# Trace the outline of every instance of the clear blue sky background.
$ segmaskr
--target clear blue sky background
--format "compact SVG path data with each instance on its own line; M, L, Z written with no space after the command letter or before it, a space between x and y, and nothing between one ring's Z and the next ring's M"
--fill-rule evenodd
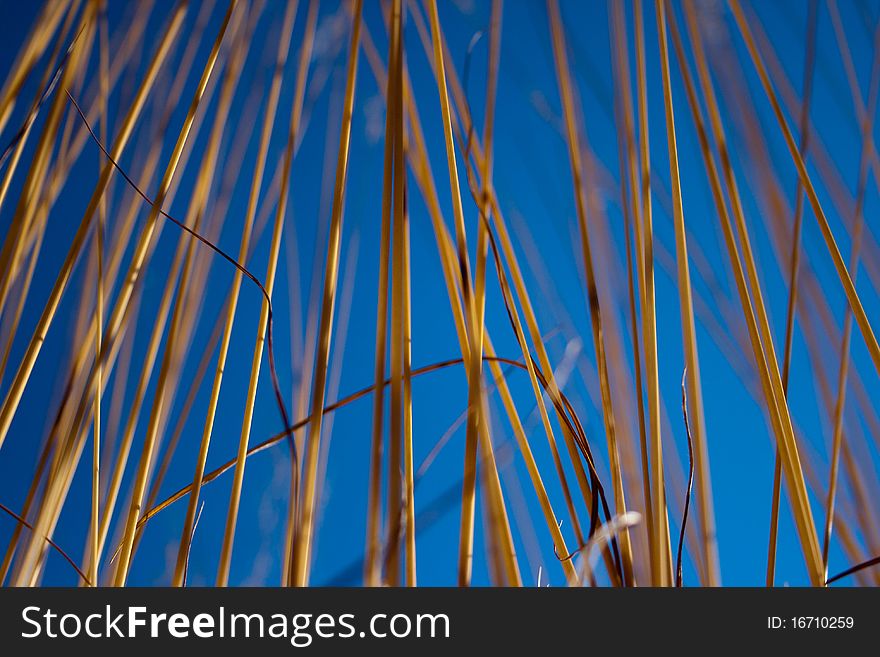
M575 234L576 221L566 143L552 123L561 112L544 3L505 2L497 112L495 186L525 264L531 247L541 255L547 273L526 275L544 333L559 326L561 303L583 341L583 359L595 362ZM772 435L761 411L698 317L698 337L723 584L760 585L764 582L773 462ZM337 146L350 24L345 10L321 2L317 52L311 79L327 78L318 95L307 98L307 126L293 166L292 195L275 298L275 336L281 386L292 400L297 388L290 361L302 358L289 337L304 330L305 317L288 313L291 290L307 301L326 251L330 183ZM338 384L328 391L329 402L372 383L382 172L384 110L381 93L363 56L358 74L342 247L341 298L350 293L346 341L334 340L330 363L340 363ZM312 569L313 584L359 584L365 530L371 403L367 397L334 414L325 434L329 456ZM57 367L71 357L76 305L86 268L79 263L0 456L0 502L20 510L62 389ZM280 576L290 466L284 445L248 460L230 584L276 584ZM605 2L561 2L572 67L585 119L583 133L604 168L617 178L617 143L612 111L611 39ZM257 142L265 99L283 8L271 1L259 20L222 148L227 154L236 138L249 138L245 163L228 177L234 184L227 223L218 243L230 252L237 251ZM430 219L411 176L413 329L412 360L416 367L459 355ZM464 445L464 431L458 430L419 484L418 583L454 584L457 558L459 503L436 504L451 489L458 495ZM850 192L855 193L860 139L827 8L820 9L816 81L812 117ZM677 64L671 60L686 222L726 293L734 299L734 322L743 322ZM672 528L677 538L687 450L679 402L683 361L676 280L657 263L657 300L661 392L669 417L664 436L668 450ZM46 242L10 362L17 365L96 181L100 158L89 143L50 215ZM210 470L233 456L237 445L261 298L254 285L244 284L208 464ZM756 191L756 172L749 166L735 114L726 103L724 116L779 353L788 285L773 253ZM415 461L419 464L467 405L464 370L452 368L414 380ZM766 143L793 208L796 173L724 2L699 3L707 24L724 22L710 43L716 57L735 57L753 95L749 100L771 136ZM528 517L538 544L517 540L525 580L534 583L538 566L553 585L564 582L519 453L513 450L501 476L510 507L522 507L514 526L519 537L533 534L518 523ZM452 214L436 85L413 21L406 25L406 52L443 210L450 228ZM805 343L799 332L795 335L791 408L825 482L831 426L818 401ZM798 93L801 85L807 3L795 0L747 4L769 35ZM134 560L130 584L168 583L186 507L183 502L152 519ZM205 506L192 549L190 584L214 582L232 478L230 474L203 488ZM601 284L613 293L614 304L605 310L626 328L622 219L615 187L596 189L612 227L608 245L598 256ZM126 409L169 266L181 232L166 224L146 274ZM645 3L652 163L667 190L669 174L653 3ZM489 25L489 3L478 0L441 1L440 17L460 76L473 34ZM874 0L843 0L839 5L863 91L867 97L874 22L880 10ZM84 551L90 496L88 467L80 468L54 537L77 559ZM203 382L160 498L190 482L211 383ZM839 327L846 303L814 218L806 213L804 239L806 257L826 292ZM9 68L38 11L38 4L3 1L0 25L0 71ZM607 490L611 490L601 415L589 399L584 381L577 373L567 389L588 432ZM163 159L168 156L225 8L222 1L212 11L184 94L164 136ZM283 149L295 81L295 58L304 31L306 2L301 2L269 160L275 163ZM800 548L787 506L781 515L777 582L807 584ZM234 271L214 255L195 347L208 339ZM500 355L521 356L504 312L494 270L490 270L487 323ZM184 217L218 94L213 95L169 213ZM256 442L282 429L264 359L251 442ZM475 117L482 117L487 40L474 47L469 90ZM144 65L127 73L111 99L111 134L118 126ZM854 332L852 357L874 400L880 393L864 341ZM149 138L155 107L150 107L121 163L133 172ZM674 253L673 228L661 193L654 196L656 240ZM147 28L142 62L147 62L173 4L160 0ZM384 58L387 40L378 3L366 2L365 23ZM513 371L509 381L523 417L535 406L525 375ZM49 558L44 583L74 585L77 576L53 553ZM186 365L168 429L173 427L201 355L195 348ZM818 191L846 259L851 241L824 188ZM154 377L136 435L123 495L127 495L145 431ZM530 422L530 436L540 467L553 471L540 423ZM128 22L135 4L109 3L111 35ZM876 449L854 448L869 474L871 499L876 500ZM880 318L877 295L862 274L858 288L871 320ZM263 276L270 247L267 229L247 266ZM473 581L489 583L479 524ZM877 192L871 183L866 206L868 227L876 231ZM513 440L496 404L495 445ZM547 343L554 363L562 358L567 340L559 334ZM832 544L831 573L850 564L836 542ZM464 188L467 228L475 235L477 213ZM559 515L564 507L553 475L544 477ZM5 145L24 113L20 103L2 139ZM837 371L837 345L825 345L829 371ZM5 547L14 522L1 517L0 543ZM7 202L0 213L0 226L8 227L15 204ZM118 182L113 190L114 208L131 193ZM818 527L824 521L823 500L811 498ZM636 427L635 408L620 409L620 420ZM193 31L198 6L187 13L185 31ZM685 583L697 581L692 564L685 560ZM9 366L0 385L5 395L14 368ZM38 84L30 79L22 97L32 98ZM336 339L344 329L344 313L337 313ZM717 293L701 282L696 284L709 299ZM576 541L567 522L562 528L570 545ZM632 14L628 6L628 34L632 40Z

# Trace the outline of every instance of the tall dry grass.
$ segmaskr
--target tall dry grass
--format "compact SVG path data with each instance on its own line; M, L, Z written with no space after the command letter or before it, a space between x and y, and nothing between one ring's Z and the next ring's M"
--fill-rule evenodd
M366 586L416 586L434 566L417 552L433 541L456 554L446 582L523 586L538 568L560 584L631 586L721 585L725 560L737 557L718 537L719 498L755 497L748 475L732 490L719 487L710 454L736 430L719 427L708 381L729 369L758 407L772 450L772 484L751 512L767 529L741 528L736 540L766 545L767 561L754 576L773 587L781 559L801 561L805 580L815 587L852 576L861 584L880 583L876 451L880 421L873 402L880 352L871 316L880 280L880 256L869 213L880 163L873 137L880 82L880 23L867 26L873 55L867 80L853 48L854 8L811 1L804 34L781 46L769 37L759 9L731 0L720 10L694 2L611 2L586 9L608 17L605 60L584 62L584 30L605 30L565 20L581 8L551 0L528 7L546 50L541 56L505 46L527 28L501 0L486 1L479 30L451 5L430 0L344 1L334 10L316 1L140 4L125 16L105 0L55 0L38 10L0 86L0 209L5 229L0 255L0 463L21 492L0 506L10 525L0 581L22 587L50 582L46 561L61 556L83 584L124 586L136 576L143 536L155 518L184 498L166 580L187 586L208 484L224 477L230 486L217 538L216 586L238 583L232 567L243 500L271 493L272 482L245 480L247 462L260 451L280 452L284 510L270 548L284 586L308 586L318 551L336 561L335 545L319 540L339 452L330 450L332 417L371 397L369 428L361 435L365 489L346 494L366 532L347 540L363 546L356 574ZM500 154L529 141L519 131L534 111L561 155L552 174L550 218L518 214ZM858 139L857 178L826 143L836 138L814 96L821 65L845 80L849 98L838 98ZM419 410L454 403L431 393L430 379L456 367L464 410L436 446ZM456 352L439 362L418 363L424 298L441 305ZM375 336L366 386L337 399L350 321L355 332ZM235 378L228 375L245 353L253 353L235 408L241 419L234 456L211 470ZM368 214L376 268L367 283L346 257L352 206ZM361 170L361 122L372 92L381 105L382 170ZM301 183L317 170L315 152L326 157L325 211L317 221L301 212ZM28 463L19 461L22 419L42 396L49 429ZM462 461L444 473L446 492L435 498L421 484L442 450L460 433ZM545 84L513 108L504 86L527 80L521 57L545 64ZM353 314L351 289L339 284L342 267L359 291L376 289L375 315ZM290 315L292 369L277 355L275 322L285 307ZM814 390L823 425L792 402L793 385ZM68 184L81 185L88 161L90 194L77 224ZM571 251L544 249L551 222L568 225ZM261 391L271 397L276 435L259 437ZM65 357L47 367L45 348L69 324ZM361 208L354 172L378 191L377 207ZM457 516L456 536L428 533L438 513ZM313 262L299 262L297 240L320 231ZM61 537L78 521L84 530L83 555ZM73 216L60 258L46 243ZM665 398L671 365L679 368L681 397ZM88 511L76 508L80 472L88 478ZM850 564L836 575L828 570L834 546ZM564 261L578 277L562 282L548 274ZM438 270L436 290L423 283L425 261ZM615 134L596 136L597 106ZM246 293L259 293L260 311L251 321ZM765 271L770 265L782 272L782 296ZM785 68L796 59L803 76L798 88ZM323 154L310 141L320 127L327 129ZM303 303L300 288L311 267L312 295ZM781 553L783 538L798 543L801 554ZM260 56L269 62L260 77L248 73ZM163 272L161 285L147 292L155 271ZM871 369L852 357L863 346ZM181 469L191 484L169 481ZM826 20L835 39L820 40ZM695 183L710 203L697 205ZM767 453L742 456L763 464Z

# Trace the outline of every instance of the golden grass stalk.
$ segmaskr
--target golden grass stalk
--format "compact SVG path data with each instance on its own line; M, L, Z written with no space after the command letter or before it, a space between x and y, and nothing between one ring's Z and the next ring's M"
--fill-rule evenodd
M686 388L687 404L694 453L698 488L697 499L700 516L701 544L704 559L708 565L709 585L717 584L717 551L706 433L702 395L701 372L696 339L691 282L679 167L667 41L666 0L656 0L656 8L668 147L678 270L678 285L687 382Z
M651 498L654 518L654 534L651 547L653 556L652 582L656 587L670 584L672 570L662 457L662 441L660 425L660 406L654 282L654 267L653 226L650 181L651 177L645 61L645 39L641 0L634 2L636 61L637 76L640 156L641 168L640 188L642 250L640 256L643 262L642 273L639 278L643 285L642 300L642 329L645 352L647 393L651 428L650 459L652 490Z
M860 90L836 3L832 0L829 6L838 46L843 56L851 93L861 127L862 141L858 179L853 233L849 269L849 273L854 283L857 277L864 226L864 207L871 151L873 147L872 133L878 98L878 85L880 78L880 29L875 30L874 55L868 100L866 109ZM822 555L825 579L828 579L828 557L834 521L839 464L843 440L843 417L850 360L850 348L853 314L846 308L841 343L836 396L833 418L832 448L828 490L825 506L826 517L823 536Z
M484 522L488 554L492 579L497 585L504 585L506 575L512 574L518 578L518 574L511 541L509 549L504 543L505 536L502 526L503 502L491 440L486 393L483 389L480 401L481 405L479 418L478 449L480 456L480 483L485 509ZM494 89L497 84L497 64L494 58L497 52L499 9L498 2L493 2L490 32L489 58L487 75L486 120L483 130L484 148L488 147L480 176L483 181L479 196L475 196L480 217L477 226L477 241L474 277L474 303L476 318L477 341L481 346L481 351L485 351L485 315L486 271L488 251L488 202L485 183L487 170L491 170L492 154L492 124L494 116ZM466 156L474 137L472 131L466 136L465 147ZM511 564L506 573L501 564Z
M475 295L477 314L477 329L480 333L479 343L483 344L486 340L484 320L485 316L486 273L488 251L489 225L488 219L491 208L489 187L492 175L494 122L499 69L503 5L502 0L493 0L490 19L488 65L483 135L483 160L480 176L482 185L478 205L481 218L478 227L477 261L475 283ZM487 409L483 398L484 407L481 411L481 428L480 441L484 479L488 485L489 517L495 533L495 544L500 555L498 569L507 585L521 586L522 582L504 501L491 438ZM471 143L470 131L467 144Z
M315 364L311 407L313 420L309 426L305 457L302 495L298 528L293 543L293 567L290 572L292 585L305 586L308 581L316 492L315 488L321 432L321 410L324 404L325 388L331 336L341 240L344 191L349 161L349 149L357 65L360 51L359 42L361 27L362 0L356 0L347 66L344 106L337 163L321 309L318 347Z
M794 516L811 581L816 585L820 584L819 552L814 523L809 509L798 450L781 382L778 366L743 217L741 204L726 149L723 130L706 62L695 14L692 8L686 7L688 26L698 68L700 82L707 104L726 182L749 279L747 283L721 186L721 179L711 153L703 119L699 107L689 69L683 57L683 48L677 47L681 69L688 91L688 99L700 139L700 143L717 210L722 220L725 242L734 271L738 291L770 418L781 454ZM749 285L754 296L754 310L749 292Z
M641 209L638 194L638 181L636 143L633 121L634 114L630 78L626 29L623 4L616 2L608 4L613 7L612 22L614 27L615 57L614 77L616 97L619 103L618 119L622 124L618 129L618 136L622 143L619 148L621 200L621 207L624 217L628 295L633 353L641 467L642 490L650 572L655 571L653 554L654 518L652 504L646 421L643 394L642 351L637 308L643 307L643 270L641 226ZM639 278L637 283L633 284L633 239L630 232L634 232L636 244L636 269ZM637 303L636 294L640 297Z
M432 37L434 69L439 92L453 210L457 259L462 279L462 291L465 311L468 346L468 407L469 413L466 432L465 455L459 546L458 581L460 586L469 586L472 570L474 519L476 483L476 460L478 435L482 406L481 357L482 348L481 339L482 331L478 328L476 307L472 285L458 173L455 152L451 111L447 86L444 57L439 35L439 15L436 0L428 2Z
M398 42L400 38L401 18L401 4L396 0L390 7L389 73L386 77L386 106L385 143L383 173L383 188L377 297L376 342L374 377L376 387L373 399L373 416L367 517L367 531L364 566L364 583L368 586L378 586L381 576L379 558L381 551L379 534L380 530L382 458L384 402L384 386L378 385L385 380L388 313L388 295L390 236L395 136L394 127L399 104L391 100L402 94L399 90L400 81L396 59L399 54ZM389 508L394 501L389 497Z
M387 99L388 115L391 131L391 176L385 183L390 185L392 257L391 277L390 398L388 473L388 507L385 581L391 586L400 586L400 558L403 506L409 502L409 490L404 490L402 479L403 421L403 312L404 222L405 170L403 166L403 127L401 81L402 77L402 38L403 21L401 1L393 0L391 7L391 43L395 51L390 53L388 74L390 95Z
M417 577L416 560L416 541L413 454L411 372L411 332L409 215L405 203L405 181L406 171L404 162L402 105L397 110L398 128L398 145L396 173L398 177L395 192L399 187L399 212L396 238L400 243L396 259L399 272L399 309L400 379L400 405L402 409L402 467L403 477L402 496L404 501L405 533L405 585L411 587L416 586ZM398 63L403 58L398 54Z
M403 396L404 418L404 475L406 494L406 581L407 586L417 586L416 552L416 522L414 493L415 485L413 446L412 372L411 359L412 328L411 307L411 250L409 228L409 215L404 206L404 218L405 226L403 259L404 277L403 300L404 304L403 350Z
M400 0L394 0L392 4L392 40L395 50L393 54L393 67L389 67L389 79L393 79L394 91L388 102L392 119L393 175L392 251L391 378L390 415L388 552L386 580L392 585L399 584L400 570L399 561L401 532L405 537L405 584L413 587L416 583L415 523L414 488L412 454L412 412L409 377L410 365L409 326L410 322L408 241L409 237L408 213L406 206L406 180L402 83L403 61L403 8ZM401 529L401 519L405 519L405 531Z
M101 399L103 387L103 369L99 362L96 380L96 391L93 414L93 450L91 539L91 562L90 579L94 586L98 584L99 544L98 540L100 507L101 417ZM104 228L106 221L106 200L102 197L98 210L98 220L95 231L96 277L97 283L95 317L95 353L98 358L103 349L104 289L103 277L104 273ZM99 21L100 41L100 95L104 119L101 128L102 141L107 142L109 80L108 76L109 62L108 46L109 42L106 9L106 3L102 5Z
M796 195L796 204L791 249L789 261L789 294L786 315L786 324L783 354L782 384L787 397L791 363L794 320L797 307L798 291L798 273L800 265L801 237L803 218L803 197L802 184L798 181ZM800 152L805 156L809 133L809 109L812 92L815 57L815 45L818 15L818 4L816 0L811 0L808 21L807 46L805 50L804 79L800 117ZM771 512L770 535L768 545L768 561L766 583L767 587L774 586L777 545L778 523L782 470L781 458L777 448L775 460Z

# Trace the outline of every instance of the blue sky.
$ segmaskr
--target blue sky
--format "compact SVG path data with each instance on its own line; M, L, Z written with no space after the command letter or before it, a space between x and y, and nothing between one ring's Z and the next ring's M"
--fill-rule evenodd
M566 389L589 435L607 491L611 485L601 412L588 397L595 360L576 235L576 217L566 143L556 126L561 109L544 2L506 2L504 9L498 96L494 185L512 232L543 333L563 329L547 342L552 361L558 364L577 333L582 342L582 362ZM291 196L275 298L275 335L280 385L291 401L298 389L292 366L303 359L297 336L306 331L307 317L290 309L292 295L307 304L323 268L349 33L348 13L330 2L320 4L318 41L306 106L306 128L293 165ZM723 584L760 585L764 582L773 462L773 437L765 417L697 311L697 333ZM340 296L331 355L329 402L372 383L382 177L383 92L362 55L358 74L342 243ZM612 180L591 190L607 217L608 232L598 249L597 269L608 319L627 329L623 227L617 188L618 149L613 110L612 45L606 3L562 1L561 8L583 117L582 136ZM327 462L312 569L313 584L359 584L364 538L372 403L367 396L334 414L324 434ZM80 261L0 455L0 502L20 510L61 392L60 369L71 356L79 291L89 280ZM289 476L288 452L282 445L248 460L230 584L276 584L280 577ZM217 242L228 251L237 251L268 84L283 8L270 1L259 19L223 143L222 165L238 139L247 140L244 161L223 174L231 185L226 222ZM677 62L671 63L685 221L721 290L695 279L694 287L719 306L726 295L733 310L727 330L743 332L744 325ZM434 462L417 488L419 584L438 585L455 582L460 504L447 493L460 487L465 432L459 429ZM460 355L429 216L420 194L411 193L413 365L417 367ZM855 195L860 134L828 10L822 5L819 21L816 79L811 117L850 194ZM683 358L676 273L656 263L660 388L669 422L664 426L673 535L677 538L687 452L679 401ZM742 112L725 91L724 73L716 73L725 124L774 335L781 354L788 279L775 257L766 225L773 221L760 195L761 173L750 160L741 129ZM497 399L491 400L495 447L510 454L500 474L514 522L524 580L534 582L540 565L545 583L564 584L539 507ZM88 143L55 207L10 362L18 363L98 176L99 151ZM725 2L700 2L713 61L733 63L750 95L736 99L755 111L790 207L794 207L796 172ZM236 451L261 299L255 286L244 284L208 464L209 470L232 457ZM414 451L417 466L467 405L464 369L450 368L414 380ZM654 6L646 2L645 21L656 241L674 255L674 229L664 196L670 185ZM409 20L404 34L408 64L444 215L451 229L452 214L437 87L415 25ZM790 406L823 482L827 479L831 423L817 399L814 370L802 332L795 331ZM766 32L800 95L808 3L744 3ZM133 563L130 584L168 583L186 506L179 503L150 521ZM191 550L190 584L214 582L232 479L227 474L203 489L204 509ZM124 410L128 406L174 250L185 235L166 224L145 274ZM197 256L212 263L201 314L167 426L168 439L235 271L204 248ZM478 0L441 1L440 16L459 77L473 36L489 24L489 3ZM838 3L863 94L868 95L876 1L842 1ZM211 383L202 382L159 498L190 482ZM83 553L90 501L89 468L80 467L54 536L76 559ZM825 291L837 327L841 326L846 302L814 217L805 213L804 256ZM141 64L126 71L111 100L113 133L174 4L159 0L146 29ZM168 156L225 8L220 1L210 15L181 99L163 136L162 163ZM39 7L5 1L0 29L0 70L8 70ZM305 2L299 8L264 190L283 149L295 81L295 59L305 26ZM192 139L191 154L168 212L184 217L217 102L215 92ZM790 511L782 506L777 581L794 585L808 582ZM505 313L494 269L490 267L486 324L500 355L521 357ZM265 359L254 418L252 444L281 430ZM482 117L487 38L473 46L468 93L474 116ZM151 137L156 107L150 105L120 163L135 172ZM878 399L877 375L860 334L853 332L852 359L871 399ZM851 239L823 184L817 191L846 260ZM366 2L365 25L384 58L388 44L378 3ZM513 371L508 380L523 419L535 405L525 374ZM76 576L58 555L49 555L44 583L75 584ZM870 499L876 499L876 448L863 442L853 448L868 474ZM554 470L539 422L529 422L529 437L541 469ZM870 320L880 317L877 293L863 271L857 285ZM253 272L265 273L271 235L265 230L248 265ZM478 517L474 583L490 582ZM110 33L129 23L133 6L110 2ZM877 186L870 183L865 212L869 230L876 230ZM132 195L117 179L109 222L121 221L120 200ZM826 343L823 353L832 382L837 373L838 346ZM850 564L835 540L828 568L833 574ZM467 231L476 235L477 212L463 187ZM562 495L553 475L544 477L558 514L562 514ZM149 413L141 412L132 455L139 455ZM636 428L635 408L618 403L620 422ZM824 500L812 496L814 518L822 528ZM0 542L5 546L14 523L0 518ZM0 209L0 226L9 227L14 203ZM186 16L185 34L195 34L196 6ZM696 583L696 571L686 558L685 583ZM632 64L632 7L626 6ZM132 458L123 487L125 497L135 469ZM0 384L5 395L13 371L9 366ZM22 93L30 99L38 88L33 78ZM544 272L524 266L538 255ZM19 125L25 111L18 106L10 125ZM740 364L749 367L751 353L739 352ZM864 417L850 417L870 436ZM155 390L155 374L148 389L146 410ZM96 68L92 61L85 78L87 89ZM630 340L624 335L627 363L631 367ZM575 544L570 526L563 524L567 541ZM186 40L173 51L176 62Z

